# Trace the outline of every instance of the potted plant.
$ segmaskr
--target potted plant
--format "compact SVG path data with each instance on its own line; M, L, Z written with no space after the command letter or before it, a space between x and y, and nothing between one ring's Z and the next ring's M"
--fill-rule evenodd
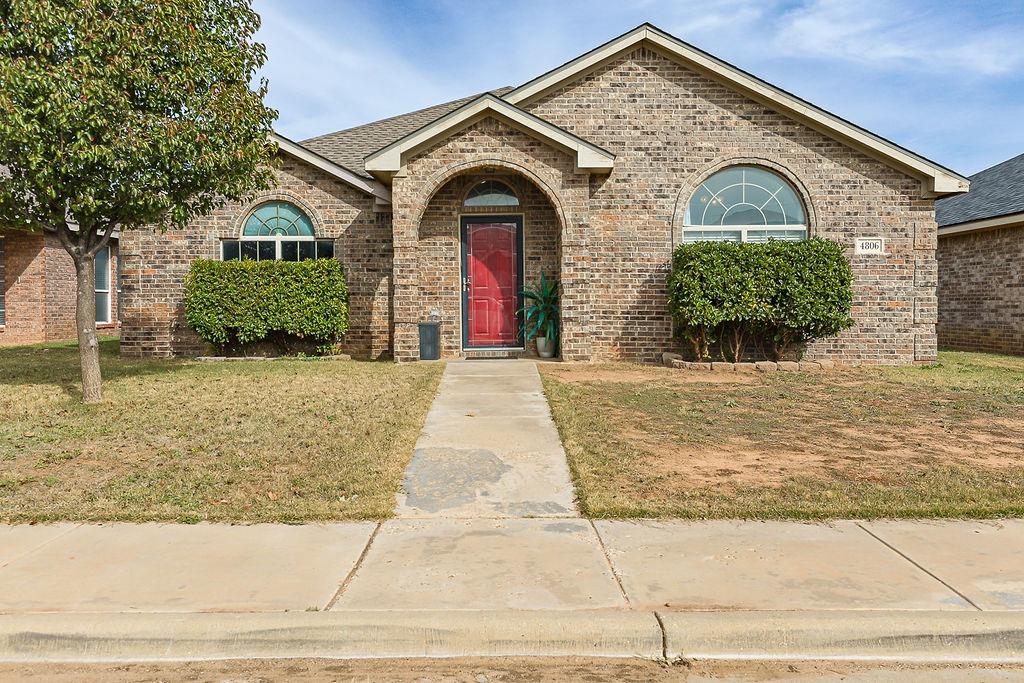
M548 280L542 272L538 287L533 290L525 290L521 293L525 302L522 311L524 315L524 323L527 339L535 338L538 355L542 358L551 358L555 356L558 343L559 305L558 284L556 279Z

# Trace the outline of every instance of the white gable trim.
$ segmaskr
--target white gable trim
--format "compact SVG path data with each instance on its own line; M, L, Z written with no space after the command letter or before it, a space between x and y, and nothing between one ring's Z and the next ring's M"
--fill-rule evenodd
M645 24L505 94L503 99L517 105L535 100L554 89L590 71L624 52L646 44L778 111L788 115L836 139L923 180L923 195L931 197L967 192L970 183L968 179L803 100L686 43L649 24Z
M575 154L577 171L608 172L613 168L615 158L613 154L582 139L552 124L522 110L490 94L486 94L366 157L365 167L369 172L392 173L399 171L407 154L421 148L436 139L466 126L490 114L494 114L530 134Z
M390 191L379 181L366 179L354 173L348 169L333 162L276 133L271 133L270 138L277 146L280 151L307 163L352 186L377 198L378 203L390 204L391 200Z

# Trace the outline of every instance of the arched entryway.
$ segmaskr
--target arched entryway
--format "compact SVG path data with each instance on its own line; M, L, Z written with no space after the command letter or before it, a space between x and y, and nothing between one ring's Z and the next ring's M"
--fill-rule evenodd
M427 202L419 221L417 248L419 313L422 319L439 321L441 355L448 358L478 355L536 355L536 341L528 339L522 322L523 290L536 288L542 276L558 279L561 266L561 217L545 193L531 180L505 167L469 169L444 180Z

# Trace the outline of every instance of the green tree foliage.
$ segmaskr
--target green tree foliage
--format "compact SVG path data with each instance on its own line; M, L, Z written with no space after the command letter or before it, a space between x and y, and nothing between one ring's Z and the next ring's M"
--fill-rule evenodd
M299 262L269 261L228 261L198 260L192 266L185 280L185 320L202 339L221 349L237 350L272 337L284 336L310 340L321 346L331 345L348 330L347 286L341 263L333 259L313 259Z
M707 242L678 246L673 256L672 272L668 284L670 306L679 334L691 344L694 356L699 359L709 358L711 345L718 343L728 360L739 360L751 338L761 348L770 348L772 357L779 358L793 346L834 335L851 326L852 272L840 244L822 238L797 242L770 241L766 244Z
M0 220L7 226L49 233L58 237L75 262L78 277L77 316L85 401L100 401L100 379L95 331L93 258L116 230L123 232L144 226L181 227L227 200L238 200L271 183L274 146L267 137L277 113L263 105L267 84L250 85L266 59L265 48L252 40L260 21L247 0L0 0L0 165Z

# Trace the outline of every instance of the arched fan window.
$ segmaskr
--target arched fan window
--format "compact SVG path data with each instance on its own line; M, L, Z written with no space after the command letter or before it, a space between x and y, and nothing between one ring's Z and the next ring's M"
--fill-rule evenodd
M515 207L520 205L518 197L506 184L495 180L484 180L474 185L467 194L463 205L469 208L492 207Z
M806 238L808 230L805 209L795 190L784 178L773 172L755 166L735 166L717 172L701 184L689 202L684 221L683 243L704 241L765 242L772 239L798 241Z
M316 239L312 221L300 208L290 202L276 200L260 204L248 216L243 226L241 240L223 240L222 245L222 259L227 260L276 260L297 261L314 258L334 258L334 240Z

